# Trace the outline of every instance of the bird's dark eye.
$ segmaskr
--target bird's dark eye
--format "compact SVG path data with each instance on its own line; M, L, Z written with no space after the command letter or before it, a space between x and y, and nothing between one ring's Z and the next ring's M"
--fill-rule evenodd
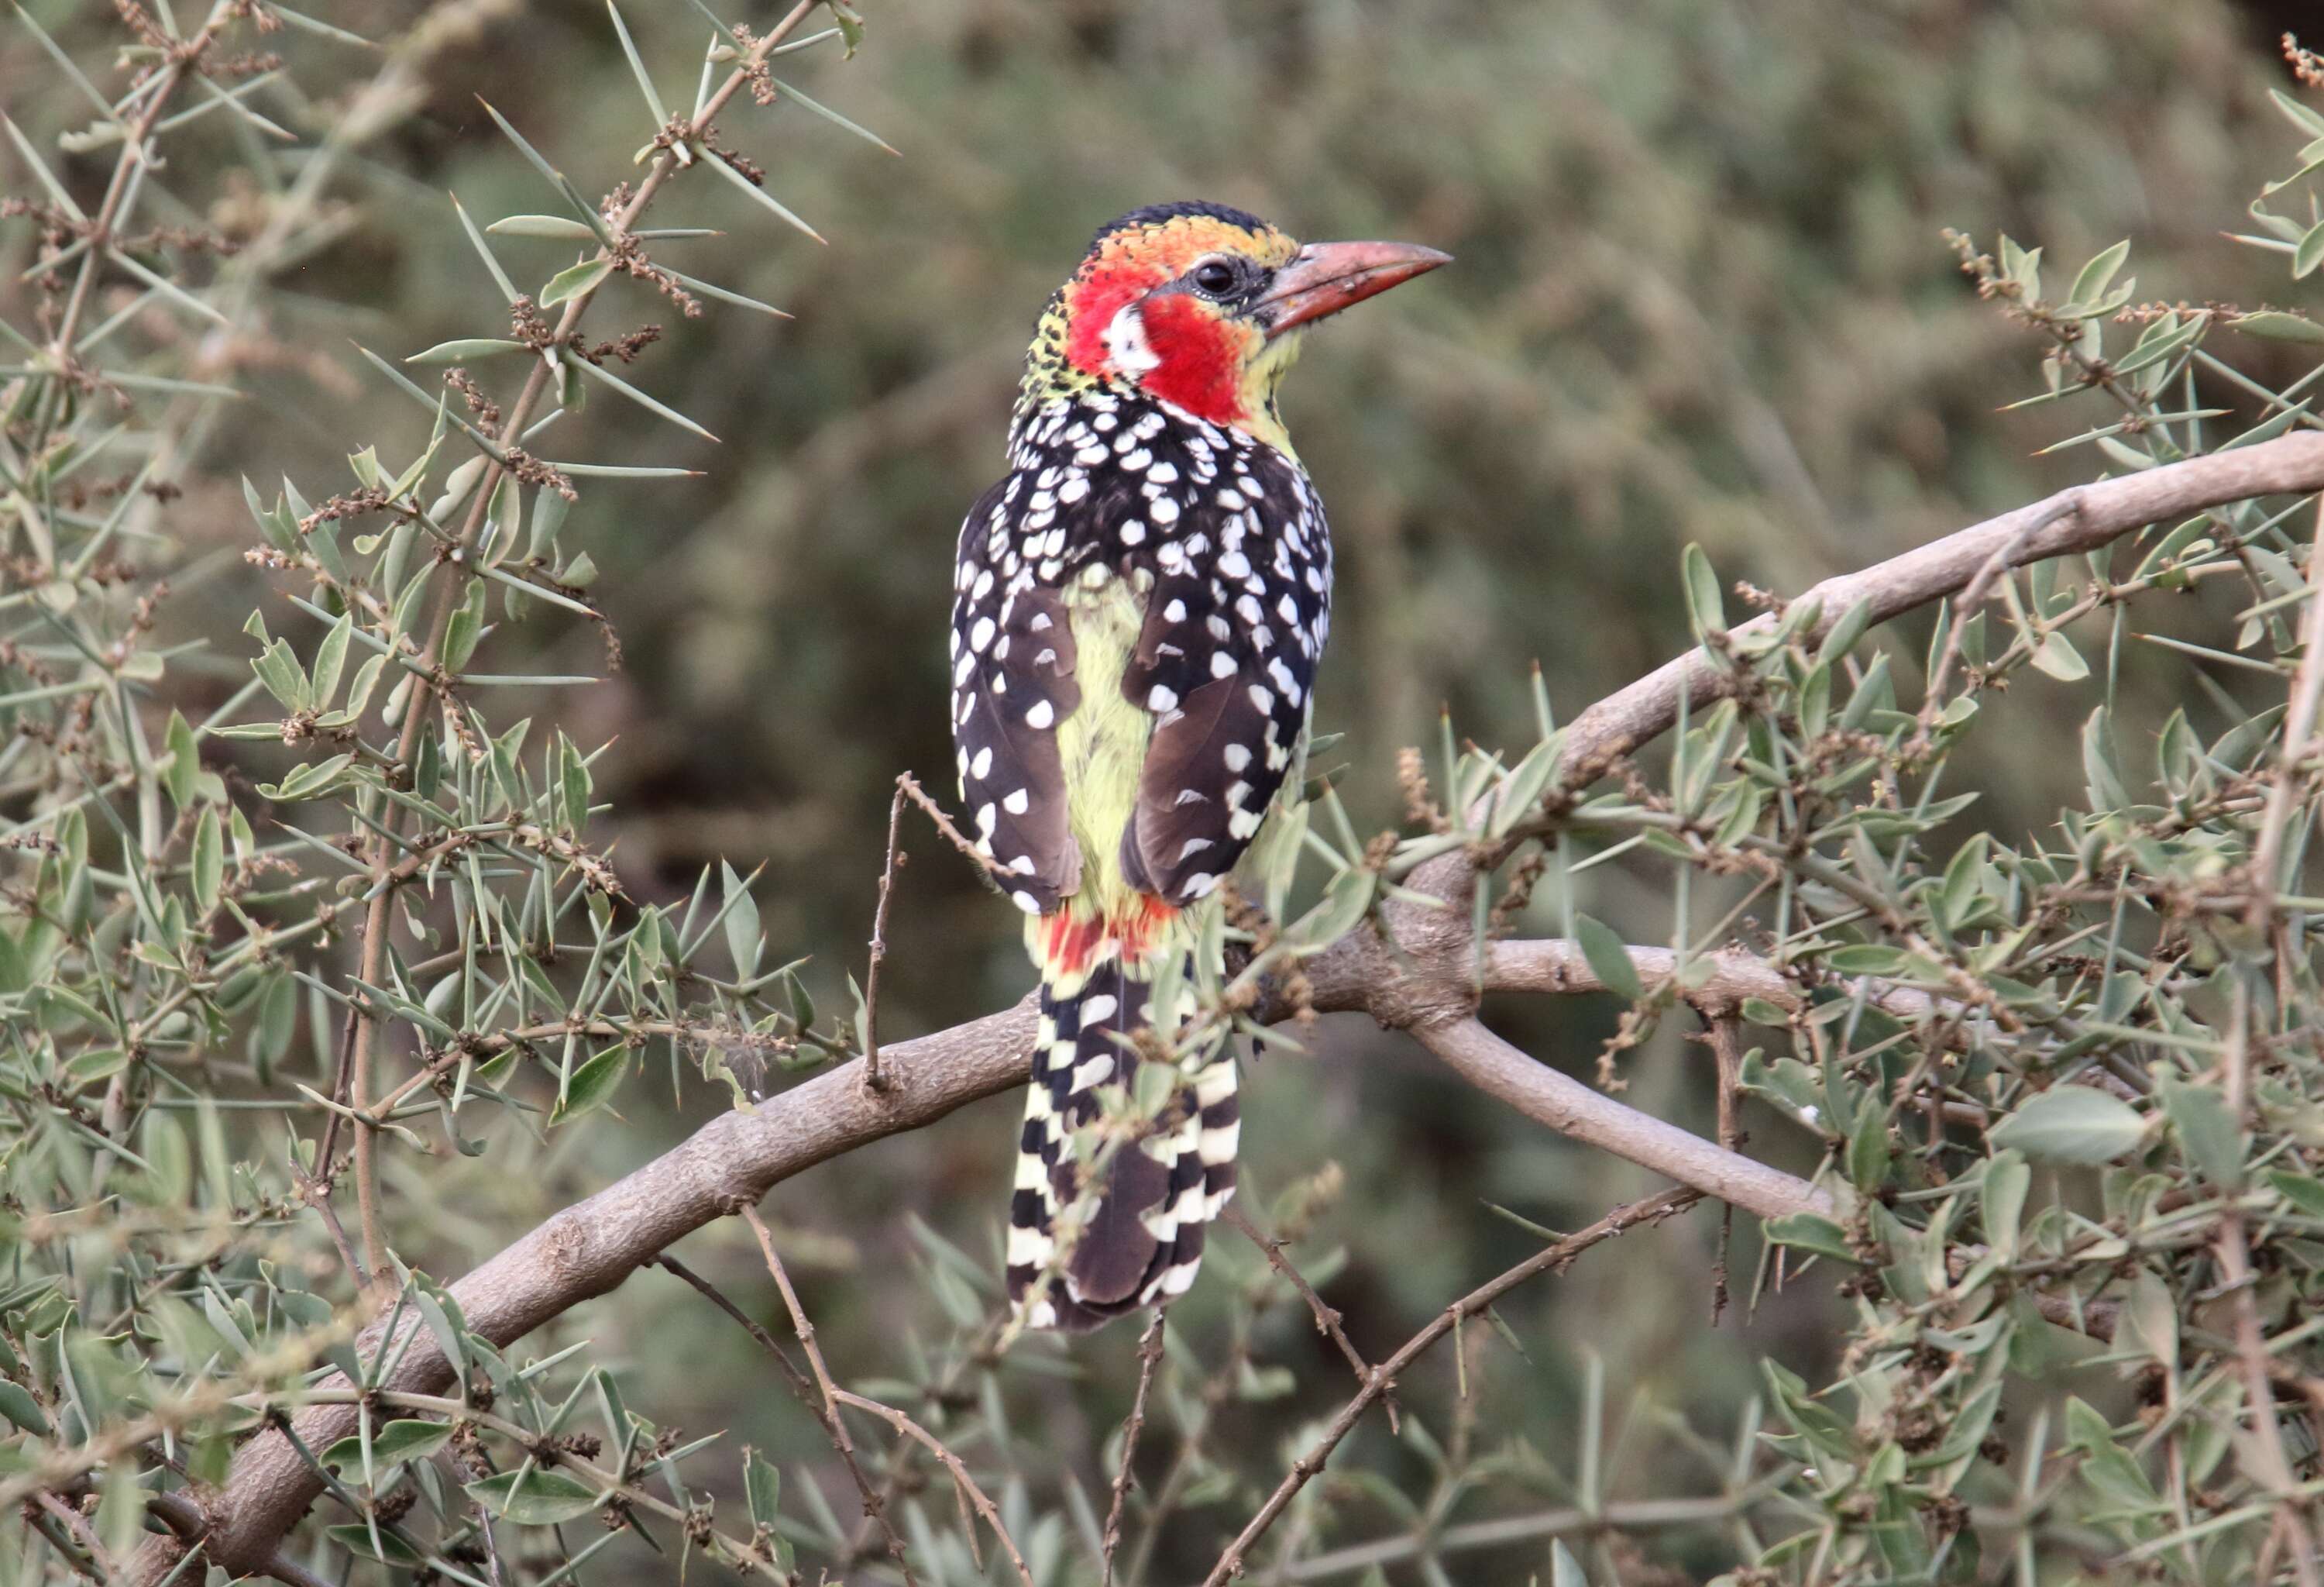
M1229 263L1222 260L1212 260L1198 265L1192 274L1193 282L1199 291L1214 298L1222 297L1232 291L1240 278L1238 271Z

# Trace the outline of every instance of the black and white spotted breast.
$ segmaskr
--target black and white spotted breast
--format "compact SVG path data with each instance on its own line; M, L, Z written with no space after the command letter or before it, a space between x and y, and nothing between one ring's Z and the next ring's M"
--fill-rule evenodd
M1004 885L1022 909L1045 914L1076 887L1082 861L1072 836L1056 727L1082 702L1069 608L1078 589L1123 579L1143 603L1143 627L1122 670L1124 694L1156 718L1132 821L1121 838L1124 870L1133 883L1182 905L1208 892L1241 856L1293 763L1329 621L1331 549L1323 508L1297 462L1261 442L1146 399L1094 392L1025 412L1011 437L1011 471L973 507L961 532L952 631L953 717L962 793L982 846L1010 872Z

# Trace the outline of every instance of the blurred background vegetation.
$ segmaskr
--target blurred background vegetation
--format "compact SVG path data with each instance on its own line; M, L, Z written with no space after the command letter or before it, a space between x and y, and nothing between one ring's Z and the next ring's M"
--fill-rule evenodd
M681 899L705 863L761 863L758 903L775 948L823 953L809 977L835 990L870 929L891 778L907 768L948 785L943 638L958 514L999 469L1005 419L1031 318L1098 223L1140 202L1200 196L1250 208L1306 237L1390 235L1449 249L1459 266L1317 337L1286 397L1290 424L1332 509L1342 576L1317 726L1351 735L1326 762L1367 830L1399 817L1393 751L1432 740L1441 702L1481 742L1530 740L1529 658L1567 715L1682 648L1678 548L1699 540L1724 573L1788 593L2089 475L2089 459L2039 457L2087 417L1998 411L2033 385L2037 348L1970 292L1940 230L2006 231L2073 262L2132 235L2141 300L2268 299L2282 263L2229 243L2248 197L2282 166L2286 135L2266 103L2282 17L2216 0L1570 0L971 1L868 6L874 43L813 91L901 150L897 159L788 108L770 185L832 242L819 248L708 183L656 223L724 226L671 262L796 314L788 325L728 311L689 322L633 286L602 319L659 321L666 344L635 378L724 438L714 447L598 401L551 450L703 470L675 487L591 490L584 534L624 660L610 682L530 702L538 724L617 747L594 769L632 896ZM335 479L352 445L415 455L425 420L380 403L349 338L394 355L500 328L445 193L484 217L545 207L476 98L484 93L592 195L623 178L634 88L598 7L485 0L393 135L366 150L343 231L284 283L265 334L203 351L245 389L181 479L188 568L161 615L166 636L230 633L260 594L236 477ZM1327 1026L1314 1057L1263 1059L1247 1094L1249 1181L1268 1196L1335 1162L1344 1171L1310 1249L1347 1248L1328 1293L1375 1356L1531 1243L1483 1201L1567 1229L1651 1186L1647 1175L1548 1137L1359 1022ZM1610 1427L1648 1405L1729 1431L1761 1352L1814 1378L1829 1363L1838 1306L1821 1279L1707 1327L1714 1217L1704 1213L1517 1296L1503 1311L1531 1358L1487 1352L1487 1432L1569 1445L1590 1357L1603 1358ZM917 1217L982 1260L998 1247L1016 1103L997 1101L787 1185L770 1204L842 1376L901 1374L932 1316ZM813 1460L821 1439L732 1324L651 1271L554 1325L539 1344L590 1335L657 1418ZM628 1094L622 1123L466 1163L390 1166L390 1187L430 1215L402 1237L434 1271L456 1272L722 1105L695 1084ZM1013 914L922 831L895 907L881 1014L890 1039L991 1010L1028 986ZM1997 717L1960 762L1997 832L2043 826L2079 782L2076 699L2037 678L1986 707ZM1056 1468L1090 1472L1127 1397L1133 1340L1120 1328L1075 1352L1088 1376L1013 1379ZM1707 1132L1706 1058L1672 1023L1628 1065L1633 1103ZM1586 1075L1615 1018L1611 1003L1538 999L1495 1018L1528 1051ZM0 29L8 109L45 149L76 111L29 38ZM1294 1308L1270 1313L1257 1348L1323 1411L1344 1397L1337 1361ZM1615 863L1591 872L1579 902L1637 942L1668 935L1663 886ZM645 59L689 74L706 28L691 7L664 3L628 14ZM773 1300L742 1231L721 1226L687 1253L770 1317ZM1176 1318L1198 1355L1215 1356L1225 1279L1256 1260L1231 1248ZM31 10L77 56L109 48L108 8L32 0ZM590 671L604 660L586 625L540 622L541 672ZM193 715L248 676L239 653L171 670ZM1155 1581L1207 1568L1211 1527L1162 1540ZM508 240L500 252L536 281L567 261L563 244ZM1666 1563L1691 1580L1727 1557L1720 1540L1674 1538ZM248 784L278 770L263 746L229 745L213 763ZM404 0L337 20L384 35L419 14ZM1609 1489L1656 1490L1614 1446ZM15 292L31 242L15 230L0 293ZM2281 386L2269 344L2246 343L2243 366ZM64 166L80 187L110 169L102 148ZM1374 1462L1421 1469L1373 1427ZM1746 1112L1778 1161L1796 1144ZM270 93L329 95L327 73Z

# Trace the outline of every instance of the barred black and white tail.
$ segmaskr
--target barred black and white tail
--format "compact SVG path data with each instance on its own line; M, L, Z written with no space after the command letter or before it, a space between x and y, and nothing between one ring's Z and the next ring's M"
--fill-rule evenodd
M1074 1150L1074 1132L1099 1117L1098 1088L1128 1078L1127 1066L1143 1062L1126 1037L1153 1018L1150 983L1117 957L1107 957L1079 974L1044 971L1038 1037L1016 1175L1007 1252L1008 1292L1028 1326L1085 1331L1150 1305L1166 1304L1191 1286L1202 1256L1206 1227L1234 1193L1240 1116L1233 1059L1223 1041L1210 1060L1193 1067L1144 1137L1116 1146L1094 1184L1085 1183L1095 1148Z

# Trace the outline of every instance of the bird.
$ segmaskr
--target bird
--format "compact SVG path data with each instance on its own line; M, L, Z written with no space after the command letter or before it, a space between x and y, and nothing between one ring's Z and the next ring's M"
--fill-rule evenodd
M1193 1284L1208 1224L1233 1195L1240 1123L1234 1057L1223 1034L1177 1047L1194 1008L1194 955L1220 955L1221 889L1280 807L1302 796L1314 679L1328 632L1333 560L1324 510L1283 425L1277 392L1310 327L1450 259L1417 244L1350 242L1302 245L1273 225L1222 203L1173 202L1135 209L1105 226L1038 318L1008 435L1008 470L969 510L959 536L951 627L951 709L960 791L985 869L1017 908L1039 981L1038 1034L1010 1204L1004 1265L1019 1324L1080 1333L1176 1298Z

